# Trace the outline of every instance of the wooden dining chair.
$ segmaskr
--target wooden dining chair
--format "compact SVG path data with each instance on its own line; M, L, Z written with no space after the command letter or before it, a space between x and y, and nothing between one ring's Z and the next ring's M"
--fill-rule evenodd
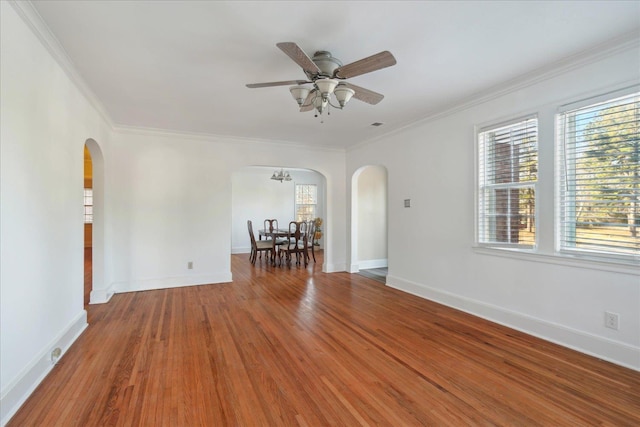
M251 244L250 263L255 264L258 253L266 252L266 257L271 263L275 263L275 245L273 240L260 240L256 241L251 220L248 220L247 223Z
M300 257L302 256L305 267L307 266L308 260L305 254L305 234L307 226L306 222L301 222L291 221L289 224L289 238L286 244L282 245L279 250L279 260L281 266L283 261L290 266L294 253L296 257L296 264L300 265Z
M275 245L281 245L286 243L288 239L276 236L278 235L273 233L277 233L279 230L278 219L264 219L264 226L265 234L267 238L275 239Z
M316 261L314 247L315 234L316 230L315 220L311 220L307 222L307 226L305 234L304 244L305 248L305 256L310 263L309 251L313 258L314 264Z

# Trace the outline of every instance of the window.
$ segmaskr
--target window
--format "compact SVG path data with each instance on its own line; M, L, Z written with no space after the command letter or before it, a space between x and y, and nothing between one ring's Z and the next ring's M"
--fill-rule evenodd
M557 117L558 161L558 246L560 251L571 251L585 254L623 257L640 256L640 92L606 101L561 112Z
M295 188L296 194L295 193L296 208L296 221L308 221L316 218L317 192L317 186L314 184L297 184Z
M478 242L485 245L526 249L533 248L536 243L536 225L535 221L536 189L538 162L538 120L534 116L517 122L481 130L478 135L479 182L478 195Z
M84 188L84 223L92 223L93 215L93 197L91 188Z

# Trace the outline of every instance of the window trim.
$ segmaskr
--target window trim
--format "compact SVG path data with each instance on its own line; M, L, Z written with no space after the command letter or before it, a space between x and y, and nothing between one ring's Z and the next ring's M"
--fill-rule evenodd
M309 220L314 220L318 215L317 209L318 205L318 185L314 183L295 183L294 188L294 217L298 222L298 206L314 206L313 213L313 217ZM309 204L297 204L298 196L297 198L298 192L298 186L311 186L315 187L315 203Z
M495 256L525 261L529 261L586 269L611 272L622 274L626 274L640 277L640 269L637 262L633 263L623 261L619 259L604 259L601 257L595 258L583 255L579 256L566 253L561 253L555 252L550 254L531 251L509 249L496 247L476 246L472 247L473 252L483 255Z
M476 123L469 132L469 139L474 158L473 167L473 204L470 208L470 226L474 236L470 236L472 252L480 256L491 256L511 259L515 262L539 262L544 264L624 274L640 277L640 260L606 259L602 257L594 258L585 253L580 256L569 253L556 251L555 241L558 234L556 217L557 213L556 203L557 197L557 150L555 117L562 108L578 108L583 105L593 104L617 94L623 95L640 89L640 84L635 80L589 89L581 93L566 96L506 115ZM537 235L539 245L531 250L515 249L486 245L478 243L478 183L479 171L477 135L480 129L507 123L514 117L522 118L537 115L539 120L539 160L545 157L544 166L539 164L539 171L546 170L545 174L538 177L538 183L545 191L545 195L540 193L538 199L548 208L536 211ZM554 208L549 209L548 204Z
M604 92L600 91L592 96L580 99L560 105L556 109L554 115L554 218L553 236L554 240L554 255L561 258L586 261L590 265L597 263L608 265L632 266L637 269L640 264L640 255L622 254L596 250L562 247L562 235L563 231L562 216L562 182L564 170L564 156L563 152L564 142L561 138L560 120L562 115L568 112L630 95L640 91L640 85L632 85L622 88ZM611 271L619 271L617 268ZM640 275L640 271L635 273Z
M537 120L537 135L538 137L536 154L538 155L538 171L539 169L539 146L540 124L539 114L536 110L528 113L511 116L507 119L503 119L487 122L474 126L474 181L475 185L474 190L474 248L479 248L496 249L502 251L511 252L534 253L537 251L539 242L539 204L538 187L539 177L534 181L520 184L521 187L534 188L534 199L535 211L533 217L536 227L536 231L533 244L522 244L495 242L481 242L480 236L482 231L480 225L480 221L482 214L480 207L480 202L482 187L480 172L481 159L486 164L481 158L480 141L480 134L490 130L505 127L522 122L533 119ZM517 188L519 185L505 185L505 188Z

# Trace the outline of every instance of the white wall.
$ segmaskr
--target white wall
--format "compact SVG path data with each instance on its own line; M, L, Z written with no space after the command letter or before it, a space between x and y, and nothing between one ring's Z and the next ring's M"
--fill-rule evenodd
M110 160L106 165L108 186L106 220L114 256L107 280L113 292L120 292L231 281L230 257L234 233L247 237L245 207L238 206L239 212L235 212L232 202L232 175L254 164L270 165L269 170L284 163L292 168L307 168L317 170L327 178L327 227L332 241L326 249L324 270L329 271L344 271L346 267L345 230L344 152L332 150L318 150L310 157L309 150L288 146L286 151L274 150L274 144L227 139L200 138L164 133L123 131L115 133L108 149ZM270 181L268 177L261 176L259 181L278 186L291 185ZM193 269L187 269L187 262L193 262ZM255 220L264 220L260 214ZM285 219L293 215L287 212ZM232 224L237 224L235 233ZM254 224L255 230L262 227Z
M554 115L558 105L639 82L640 61L638 43L612 49L608 56L602 53L579 65L566 66L561 74L549 72L545 79L520 83L517 88L432 118L350 151L347 155L347 172L350 177L364 164L381 164L387 168L389 187L389 285L499 322L633 368L640 370L640 270L637 266L621 267L564 259L554 255L553 221L554 161ZM538 200L539 253L516 256L506 252L474 249L474 148L475 126L538 112L540 133ZM604 310L620 313L620 329L616 331L604 327ZM404 198L412 198L412 208L403 208Z
M50 353L56 346L65 351L86 326L86 313L83 306L83 151L85 141L91 137L100 145L108 143L108 127L18 14L14 8L4 1L0 5L0 162L0 192L2 199L0 211L0 422L4 423L51 368Z
M385 168L380 166L366 166L357 176L357 263L359 269L387 267L387 173Z
M29 4L13 6L3 1L1 6L0 69L1 128L0 143L1 172L0 243L1 254L0 311L0 423L4 424L51 369L50 354L56 346L66 350L86 326L86 313L83 307L83 148L86 140L96 141L103 156L103 219L104 253L103 277L95 277L91 303L104 302L115 292L231 281L230 263L232 227L232 174L237 170L255 165L315 170L324 177L325 189L325 272L346 270L346 224L345 155L343 150L303 149L289 145L234 139L112 129L84 94L83 83L75 81L52 43L40 32L44 45L17 12L28 13ZM193 262L193 269L186 269L189 261ZM38 21L32 15L28 22Z
M235 171L254 165L313 169L325 177L324 271L344 271L352 260L347 258L347 179L362 165L381 164L389 171L389 284L468 310L635 368L640 369L640 283L638 275L601 269L578 262L558 262L554 256L504 257L473 249L474 125L538 110L542 122L551 120L557 104L638 79L639 51L623 51L581 68L409 128L348 153L336 150L315 150L229 138L205 138L171 134L112 130L64 70L9 4L0 1L0 195L0 422L4 423L48 372L50 351L56 347L67 348L87 324L83 304L83 145L90 138L98 142L104 157L104 275L95 294L229 280L232 233L232 176ZM541 130L540 190L552 191L552 133ZM552 254L552 202L540 201L541 253ZM603 310L615 311L621 315L620 331L603 329ZM416 252L406 245L410 240L433 243ZM404 198L412 198L412 209L402 208ZM194 263L193 271L186 268L188 260ZM414 223L426 225L416 230Z
M258 230L264 228L264 218L277 219L280 228L287 228L290 221L295 220L295 184L316 184L318 192L318 200L316 216L324 217L324 180L322 176L314 171L285 169L292 177L291 181L278 182L270 179L275 169L260 167L247 167L233 173L232 180L232 238L231 247L232 253L250 253L250 240L248 235L247 220L252 220L254 233L258 240Z

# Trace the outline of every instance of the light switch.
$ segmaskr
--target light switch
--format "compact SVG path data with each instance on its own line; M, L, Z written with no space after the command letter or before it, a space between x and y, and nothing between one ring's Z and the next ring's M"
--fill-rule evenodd
M405 199L404 202L404 207L406 208L410 208L411 206L411 199Z

